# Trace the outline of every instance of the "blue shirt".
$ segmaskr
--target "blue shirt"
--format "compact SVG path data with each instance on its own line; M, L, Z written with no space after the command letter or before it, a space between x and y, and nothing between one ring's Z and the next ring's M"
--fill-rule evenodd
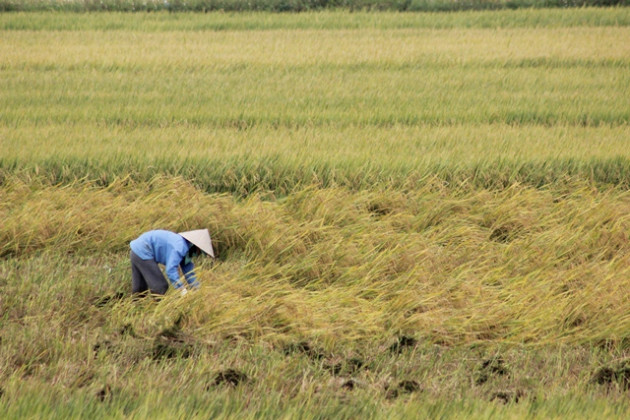
M144 233L136 239L130 242L130 247L134 253L144 260L153 260L165 266L166 273L171 283L175 289L179 289L184 286L180 280L179 267L184 275L187 282L191 287L195 288L199 286L194 271L194 265L192 261L185 263L185 257L192 244L185 239L180 235L176 233L164 230L152 230Z

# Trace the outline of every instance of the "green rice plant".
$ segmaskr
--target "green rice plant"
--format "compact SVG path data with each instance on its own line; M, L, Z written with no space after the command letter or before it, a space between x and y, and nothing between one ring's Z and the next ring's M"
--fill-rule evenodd
M0 0L0 11L61 11L84 12L107 11L129 12L148 11L190 12L227 11L301 12L310 10L333 9L366 10L421 11L442 12L447 11L531 8L603 6L628 6L628 0L468 0L464 1L448 0L258 0L247 1L239 0L72 0Z
M37 12L0 14L0 27L4 30L80 30L89 31L94 30L113 31L122 30L144 32L179 31L199 31L307 29L317 30L354 29L430 29L544 27L548 28L586 26L628 26L630 19L630 10L626 8L577 8L573 9L536 9L500 10L489 12L427 13L367 12L355 11L351 14L341 11L326 10L293 14L266 13L262 12L250 13L149 13L137 14L108 12L83 14Z

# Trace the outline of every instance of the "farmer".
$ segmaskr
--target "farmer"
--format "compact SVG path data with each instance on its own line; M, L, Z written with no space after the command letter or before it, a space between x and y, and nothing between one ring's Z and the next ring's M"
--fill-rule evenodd
M191 289L199 288L199 283L196 278L192 258L201 254L202 252L214 258L214 254L208 229L201 229L178 233L162 230L154 230L144 233L136 239L130 242L131 250L130 254L132 273L132 293L136 294L148 291L154 294L161 295L165 294L168 288L168 284L157 263L164 265L168 279L175 290L179 290L183 297L187 292L187 288L180 279L179 267L184 275L186 282Z

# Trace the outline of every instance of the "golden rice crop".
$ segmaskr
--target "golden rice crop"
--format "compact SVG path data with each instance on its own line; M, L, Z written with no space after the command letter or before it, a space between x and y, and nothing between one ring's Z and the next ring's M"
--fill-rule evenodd
M184 176L211 191L234 191L245 194L260 188L288 192L296 185L342 184L358 188L389 181L399 185L410 179L438 174L444 178L478 179L483 186L524 182L538 185L560 179L567 173L607 183L627 183L628 153L624 143L628 133L628 47L617 40L627 38L627 26L594 26L428 29L424 26L399 29L340 27L333 29L293 28L274 30L139 32L132 30L4 31L0 46L2 68L0 107L0 167L11 173L25 169L48 175L56 183L81 178L102 178L104 182L131 174L146 181L158 173ZM22 19L12 15L4 20Z
M178 231L204 225L211 230L220 260L213 266L203 265L199 273L205 286L184 303L178 299L168 300L162 305L167 316L183 304L190 312L189 327L199 336L217 339L228 335L275 341L297 336L336 344L378 339L394 331L441 343L456 344L491 341L538 344L565 342L582 343L627 339L630 321L627 301L630 195L617 189L600 190L578 180L562 188L550 186L542 189L516 185L502 191L480 190L467 187L448 187L433 179L416 189L404 192L386 189L353 192L342 188L306 189L279 200L268 201L258 194L241 201L226 195L206 195L185 181L157 178L149 184L120 180L103 189L87 181L60 188L13 179L3 184L0 239L3 255L23 256L42 249L79 253L124 251L137 233L157 227ZM127 289L129 280L126 275L116 279L117 288Z

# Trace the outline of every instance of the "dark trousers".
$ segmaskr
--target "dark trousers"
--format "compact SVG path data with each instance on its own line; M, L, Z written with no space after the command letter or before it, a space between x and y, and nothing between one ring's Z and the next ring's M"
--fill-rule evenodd
M165 294L168 289L168 284L157 263L155 260L143 260L131 250L130 256L132 273L132 294L141 293L149 290L151 293L161 295Z

